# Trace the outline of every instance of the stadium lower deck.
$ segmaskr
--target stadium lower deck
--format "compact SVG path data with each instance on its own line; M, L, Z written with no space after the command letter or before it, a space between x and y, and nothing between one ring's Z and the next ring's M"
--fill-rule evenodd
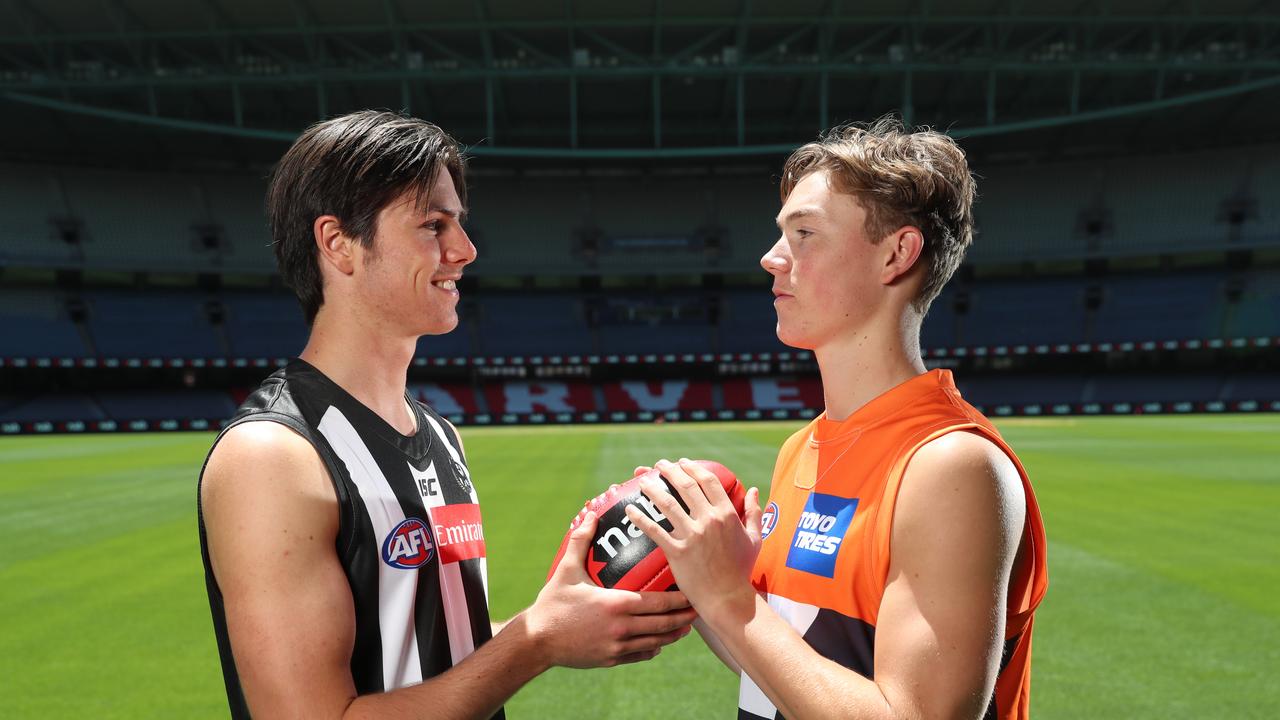
M410 392L459 424L497 424L811 418L824 403L812 353L784 347L773 334L774 316L766 289L637 293L489 291L472 287L464 293L460 327L449 335L424 337L409 372ZM1280 382L1275 349L1280 346L1280 271L1264 268L1240 272L1212 271L1111 276L1101 281L1055 279L1035 281L958 279L935 303L922 329L926 365L953 370L964 396L991 416L1280 411ZM283 365L305 344L306 328L294 301L279 291L77 290L29 287L0 290L0 318L8 332L0 337L0 430L2 434L217 429L261 378Z

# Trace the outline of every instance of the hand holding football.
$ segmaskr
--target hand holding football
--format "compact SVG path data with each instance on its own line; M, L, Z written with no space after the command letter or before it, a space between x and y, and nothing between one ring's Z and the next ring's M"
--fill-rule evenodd
M663 551L630 521L624 510L631 504L670 532L672 525L650 499L641 492L640 484L643 479L659 480L684 508L688 509L667 480L654 468L621 484L611 486L607 491L587 502L582 511L574 518L552 565L552 571L561 562L570 535L588 511L594 512L599 520L586 557L586 570L593 582L601 587L640 591L659 591L675 589L675 582ZM718 462L699 460L698 463L716 475L738 514L739 518L743 518L745 490L732 472Z

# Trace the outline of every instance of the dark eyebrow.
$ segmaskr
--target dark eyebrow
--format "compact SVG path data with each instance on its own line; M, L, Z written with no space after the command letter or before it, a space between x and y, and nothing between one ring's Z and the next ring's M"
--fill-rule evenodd
M436 212L447 215L460 223L464 223L469 213L466 209L452 208L444 206L432 205L427 208L428 213Z
M785 216L777 219L776 223L780 230L784 225L792 220L807 217L821 217L823 213L820 208L809 206L803 206L792 211Z

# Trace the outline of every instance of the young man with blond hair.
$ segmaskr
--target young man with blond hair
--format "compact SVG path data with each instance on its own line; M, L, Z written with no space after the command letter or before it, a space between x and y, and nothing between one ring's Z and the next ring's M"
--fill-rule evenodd
M670 532L632 510L629 517L665 551L679 585L698 612L704 637L726 665L742 674L738 718L975 718L1027 718L1029 711L1032 617L1046 590L1045 535L1030 483L1016 456L989 421L960 397L948 370L926 371L919 348L920 322L971 244L974 183L962 151L950 137L931 131L910 132L890 118L865 127L842 127L797 150L786 163L781 186L780 237L760 263L773 277L778 337L788 345L814 351L824 386L826 411L784 443L774 470L769 504L761 513L755 489L748 493L746 522L740 523L716 478L692 463L658 463L689 509L649 482L644 489L673 524Z

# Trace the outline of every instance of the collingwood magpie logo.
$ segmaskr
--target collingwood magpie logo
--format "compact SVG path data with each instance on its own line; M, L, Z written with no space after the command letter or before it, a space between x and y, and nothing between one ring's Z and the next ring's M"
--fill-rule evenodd
M454 477L461 489L468 494L472 493L473 489L467 469L461 463L454 459L450 459Z

